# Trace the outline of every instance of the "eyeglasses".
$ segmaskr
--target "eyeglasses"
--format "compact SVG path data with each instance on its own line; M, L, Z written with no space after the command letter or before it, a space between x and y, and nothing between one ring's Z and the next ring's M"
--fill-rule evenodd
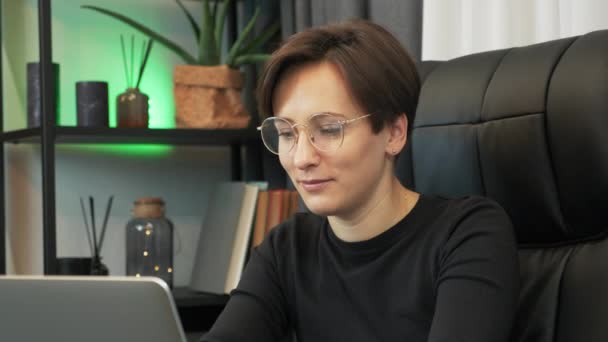
M296 127L301 126L307 129L307 138L312 145L319 150L326 152L336 151L342 144L344 137L344 129L345 125L370 116L371 114L364 115L353 119L343 120L331 113L318 113L312 115L305 124L292 124L289 120L279 117L270 117L264 120L261 125L257 128L260 132L264 144L270 152L279 155L285 154L291 151L298 141L299 134Z

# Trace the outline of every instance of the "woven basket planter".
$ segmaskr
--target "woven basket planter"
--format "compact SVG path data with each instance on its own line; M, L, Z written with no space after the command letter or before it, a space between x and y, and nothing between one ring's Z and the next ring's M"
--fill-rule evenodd
M248 126L250 118L241 101L241 91L243 84L243 77L240 71L232 69L225 65L216 66L176 65L174 69L174 97L176 109L176 127L181 128L200 128L215 129L220 128L229 129L244 128Z

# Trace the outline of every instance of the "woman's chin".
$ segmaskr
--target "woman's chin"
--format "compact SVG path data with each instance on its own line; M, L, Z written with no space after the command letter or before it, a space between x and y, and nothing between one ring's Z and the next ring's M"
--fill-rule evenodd
M333 216L336 212L338 208L337 208L335 203L332 203L335 201L321 201L314 199L308 200L304 199L304 203L309 211L316 215L323 216Z

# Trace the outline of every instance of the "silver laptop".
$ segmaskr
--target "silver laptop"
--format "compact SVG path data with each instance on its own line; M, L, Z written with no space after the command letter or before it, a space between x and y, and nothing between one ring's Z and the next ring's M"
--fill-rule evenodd
M157 278L97 277L71 277L1 276L0 281L0 341L12 342L55 341L69 342L76 341L98 342L118 341L141 342L187 342L181 325L173 299L166 284Z

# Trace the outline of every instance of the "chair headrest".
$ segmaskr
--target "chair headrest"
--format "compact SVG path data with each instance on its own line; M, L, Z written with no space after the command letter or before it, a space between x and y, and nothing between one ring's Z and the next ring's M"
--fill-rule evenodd
M501 204L512 218L520 243L527 244L561 243L590 238L608 231L608 31L598 31L585 35L522 47L475 54L439 63L428 63L422 68L433 69L425 76L410 142L411 156L398 161L409 166L398 165L397 172L405 172L409 182L419 192L449 196L476 194L488 196Z

